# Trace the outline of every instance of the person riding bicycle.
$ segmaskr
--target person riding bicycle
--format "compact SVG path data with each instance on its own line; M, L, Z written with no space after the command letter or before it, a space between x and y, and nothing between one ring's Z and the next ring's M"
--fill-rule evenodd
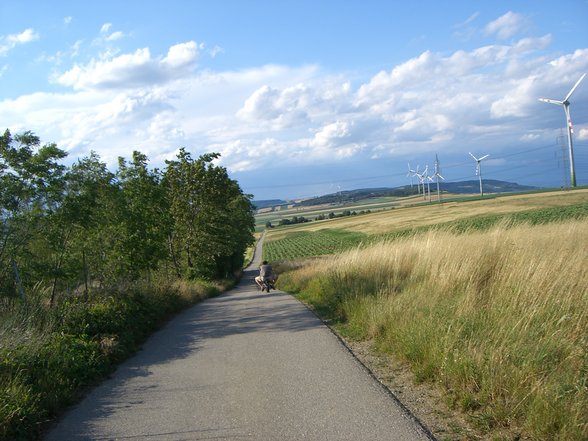
M260 272L259 276L255 277L255 281L261 290L264 291L265 287L264 283L269 283L268 291L269 293L269 287L274 288L274 284L277 278L273 271L272 267L267 261L263 261L259 268Z

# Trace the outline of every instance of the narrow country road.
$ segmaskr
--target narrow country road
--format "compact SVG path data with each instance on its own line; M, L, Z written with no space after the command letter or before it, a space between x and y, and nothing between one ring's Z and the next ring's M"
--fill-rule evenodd
M89 393L83 401L64 416L45 437L45 441L116 440L368 440L430 440L425 432L396 402L390 393L382 387L313 313L289 295L279 291L263 294L256 289L253 279L259 264L260 244L254 262L248 269L238 287L223 295L197 305L179 315L148 340L137 355L120 366L113 376Z

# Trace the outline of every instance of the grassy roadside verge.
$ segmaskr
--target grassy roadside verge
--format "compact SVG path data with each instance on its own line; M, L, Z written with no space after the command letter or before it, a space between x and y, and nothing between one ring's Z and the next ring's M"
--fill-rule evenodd
M442 390L451 406L464 412L485 439L518 439L582 440L588 438L588 334L588 271L584 268L588 257L588 226L585 221L570 220L542 225L511 225L498 223L484 231L457 232L433 230L314 261L282 274L279 280L280 288L295 293L325 318L332 319L341 333L349 339L374 340L379 351L397 355L409 363L417 381L435 384Z
M48 308L34 298L29 299L27 308L1 318L0 333L0 440L31 440L39 438L46 423L57 416L68 405L76 401L82 391L102 379L113 370L118 363L134 353L146 337L179 311L205 298L219 294L230 286L231 282L215 283L177 281L168 286L134 286L119 292L108 292L96 293L87 300L72 298L53 308Z

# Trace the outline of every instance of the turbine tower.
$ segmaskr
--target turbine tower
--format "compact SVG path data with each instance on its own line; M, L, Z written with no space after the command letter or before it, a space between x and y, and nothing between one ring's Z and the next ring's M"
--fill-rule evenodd
M408 170L407 177L410 177L411 183L411 190L413 187L413 178L416 174L416 171L411 169L410 164L409 162L408 165Z
M481 171L481 161L488 157L490 155L486 155L480 158L476 158L471 152L469 152L470 156L475 160L477 164L476 167L476 173L479 177L480 189L480 195L483 196L482 174Z
M428 165L427 165L422 173L418 173L418 168L420 167L417 167L417 176L422 186L423 197L425 201L426 199L426 194L425 183L427 180L428 169Z
M571 96L576 89L585 77L587 73L584 73L572 88L564 99L563 101L553 100L554 99L539 98L540 101L552 104L555 104L563 107L565 113L567 126L568 141L568 145L570 168L570 180L572 188L576 187L576 181L574 160L573 149L573 143L572 139L573 131L572 123L570 115L570 104L569 100Z
M438 155L436 155L435 166L435 172L433 176L436 179L437 189L438 202L442 201L441 200L440 196L440 192L439 179L444 180L443 176L441 176L440 164L439 162Z

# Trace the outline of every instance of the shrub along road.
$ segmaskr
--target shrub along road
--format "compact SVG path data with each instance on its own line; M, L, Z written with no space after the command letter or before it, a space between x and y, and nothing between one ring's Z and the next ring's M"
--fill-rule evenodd
M197 305L178 316L146 342L141 352L120 366L112 377L89 393L79 405L69 411L47 435L46 440L115 440L132 439L161 440L234 439L277 440L424 440L429 438L425 430L399 406L391 394L380 385L327 328L307 308L287 294L278 291L260 294L253 281L260 260L256 259L246 272L240 284L228 293Z

